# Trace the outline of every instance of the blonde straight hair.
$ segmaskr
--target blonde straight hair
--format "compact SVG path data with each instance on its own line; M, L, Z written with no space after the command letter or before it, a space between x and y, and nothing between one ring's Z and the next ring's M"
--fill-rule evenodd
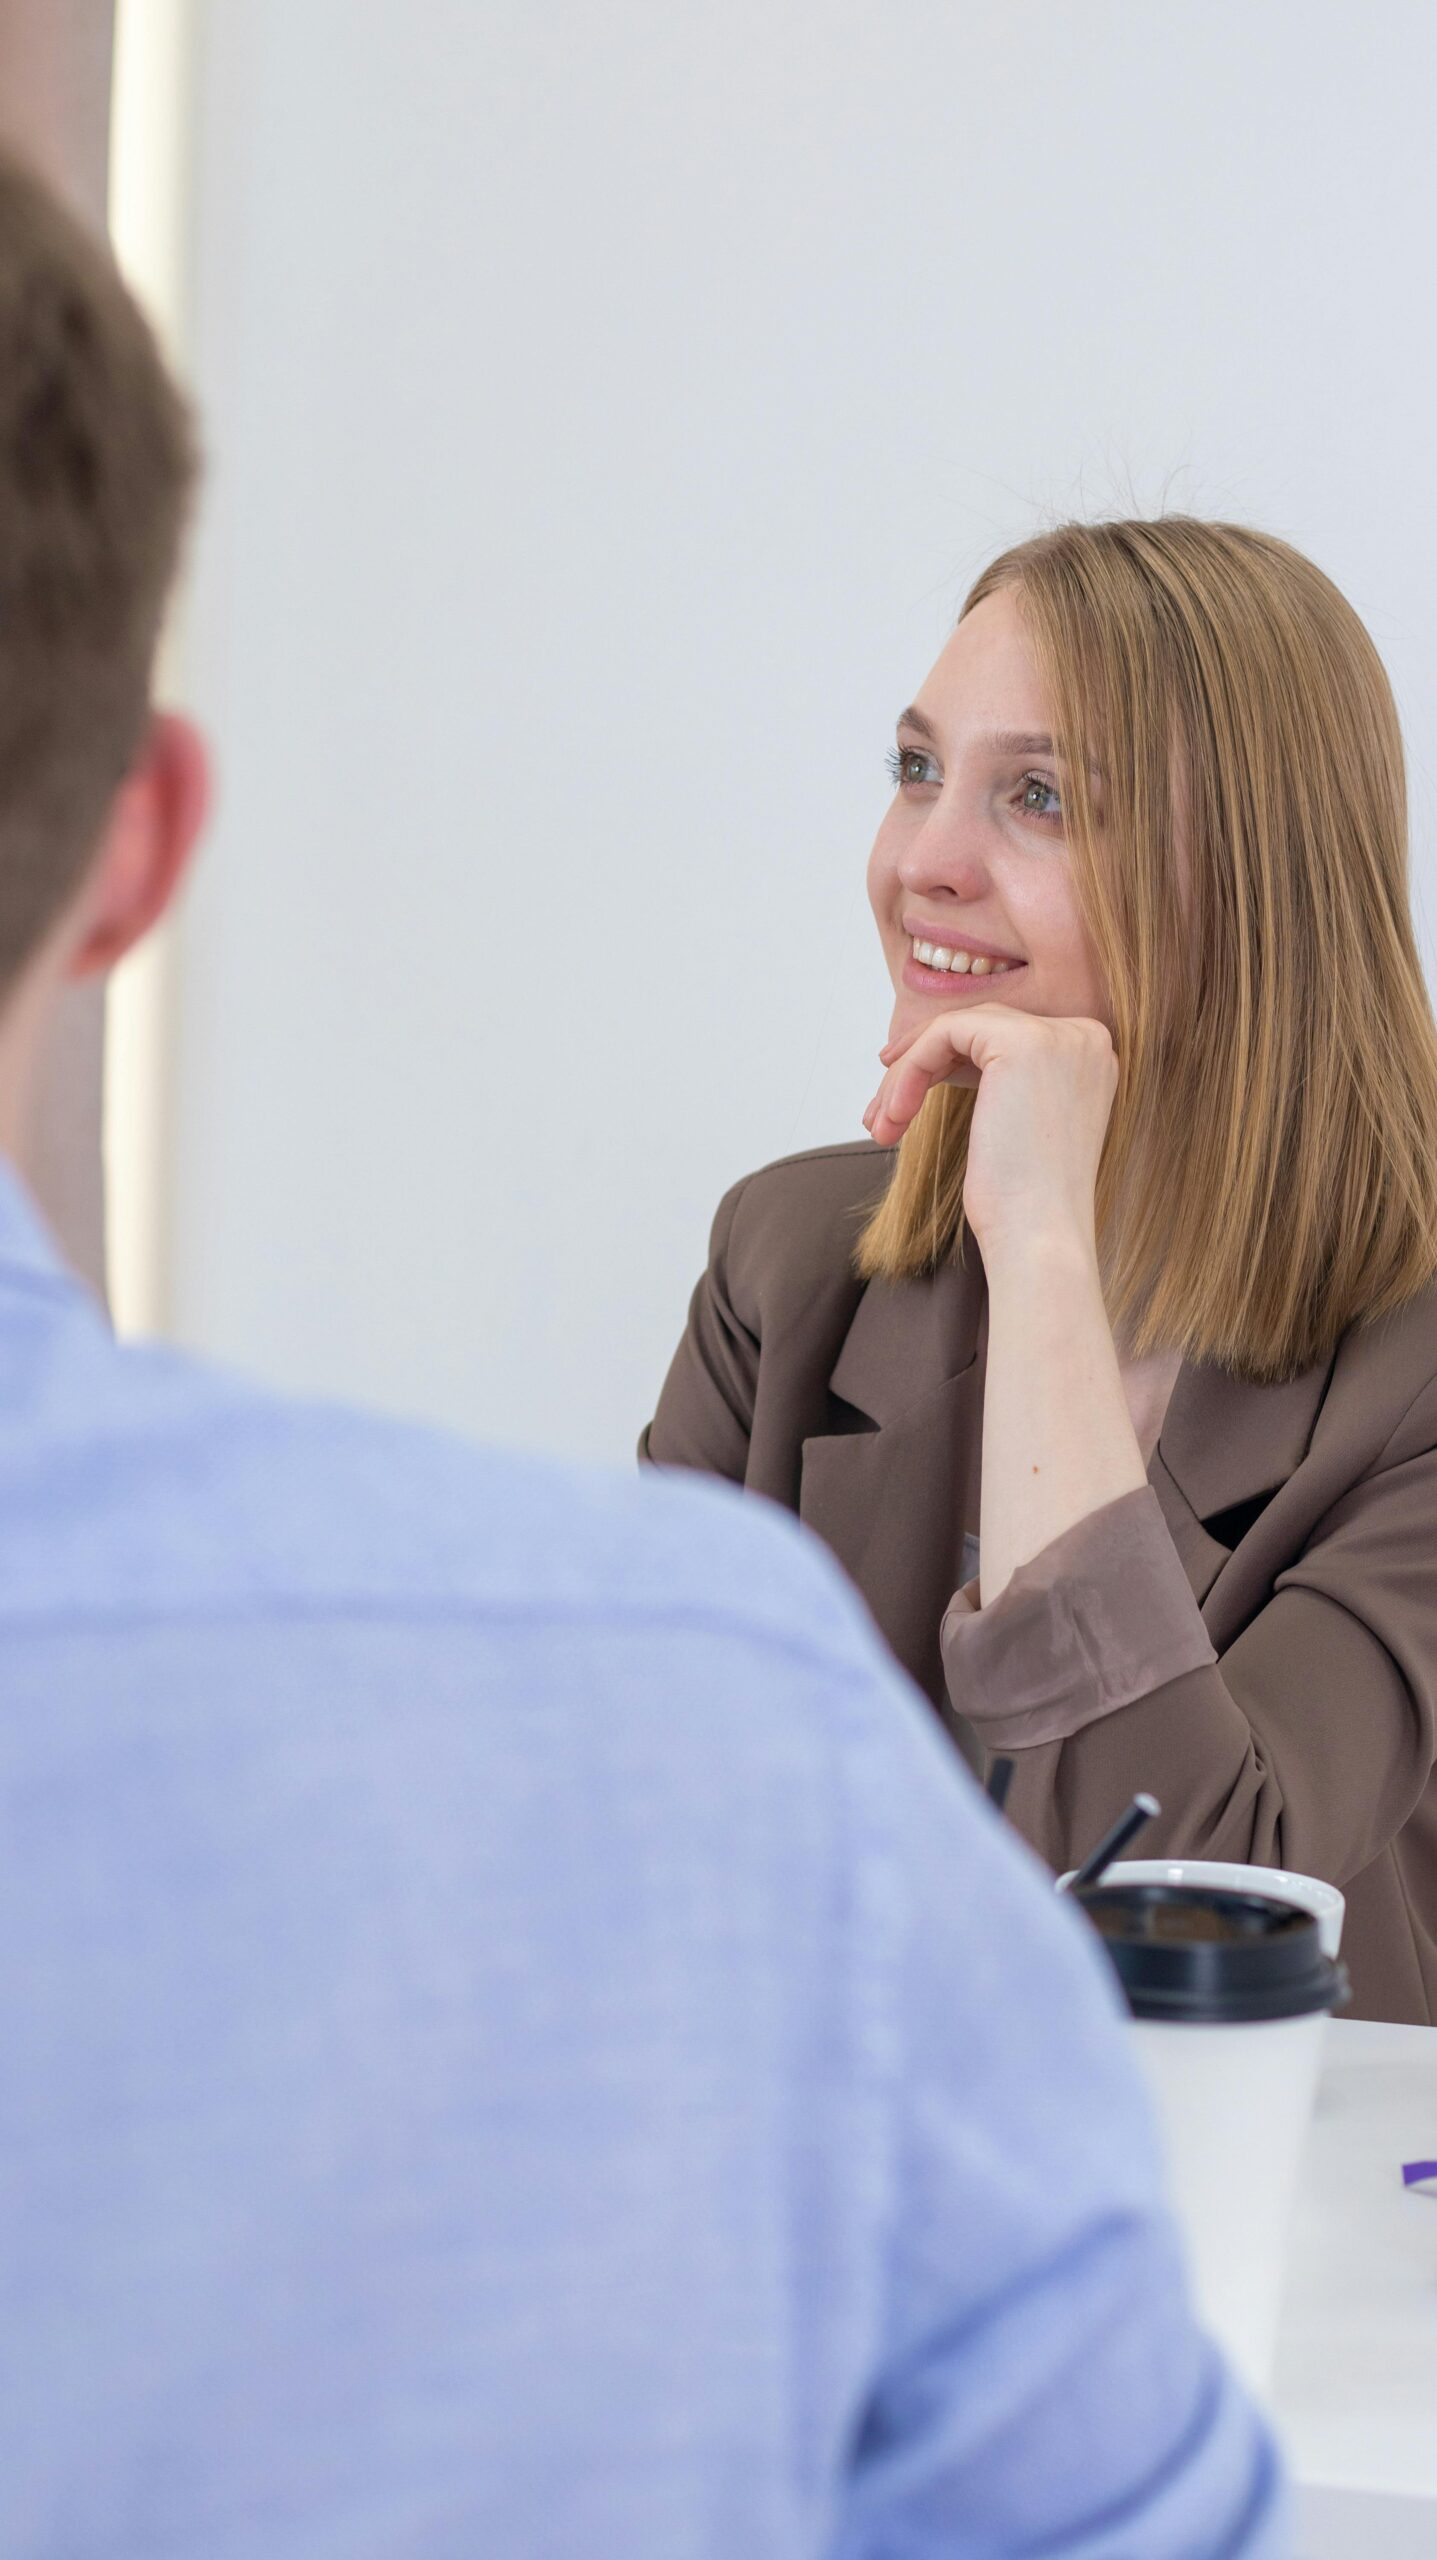
M1045 685L1063 777L1065 833L1078 901L1106 987L1120 1074L1098 1178L1096 1214L1108 1315L1138 1356L1166 1346L1261 1382L1281 1381L1329 1355L1347 1326L1397 1309L1437 1276L1437 1033L1411 927L1403 747L1390 683L1362 622L1330 580L1288 544L1243 527L1177 517L1062 526L1003 554L976 581L962 612L1002 589L1016 593ZM930 1094L901 1144L892 1180L857 1249L864 1277L915 1279L963 1251L962 1197L973 1092L944 1086Z

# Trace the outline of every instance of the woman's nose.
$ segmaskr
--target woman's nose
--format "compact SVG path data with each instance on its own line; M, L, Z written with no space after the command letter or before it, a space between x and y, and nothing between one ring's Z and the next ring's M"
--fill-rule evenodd
M990 883L984 848L971 827L958 818L943 816L936 808L921 828L903 846L896 866L904 886L917 896L942 891L971 903L981 897Z

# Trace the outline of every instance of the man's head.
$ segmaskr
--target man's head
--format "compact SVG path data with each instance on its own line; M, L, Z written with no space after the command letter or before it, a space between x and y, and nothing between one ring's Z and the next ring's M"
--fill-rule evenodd
M0 1022L24 1010L25 989L111 966L166 905L198 826L204 798L203 749L184 723L153 718L149 693L158 632L177 564L197 465L190 417L145 321L101 244L12 156L0 153Z

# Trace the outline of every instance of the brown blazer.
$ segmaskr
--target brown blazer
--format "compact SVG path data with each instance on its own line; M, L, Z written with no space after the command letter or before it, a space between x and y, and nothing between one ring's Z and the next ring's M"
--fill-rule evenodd
M1143 1490L1095 1512L1018 1572L992 1609L975 1613L960 1585L964 1529L978 1520L986 1295L977 1250L925 1282L864 1285L853 1272L853 1244L891 1169L892 1156L865 1143L818 1150L765 1168L729 1192L715 1218L709 1262L640 1454L722 1475L796 1511L829 1545L859 1587L888 1642L970 1752L1001 1748L1016 1755L1009 1814L1055 1869L1083 1854L1139 1786L1163 1803L1143 1849L1284 1865L1338 1882L1349 1900L1344 1950L1354 1984L1351 2015L1431 2023L1437 2005L1437 1288L1375 1326L1349 1329L1332 1358L1280 1387L1254 1387L1210 1366L1182 1367Z

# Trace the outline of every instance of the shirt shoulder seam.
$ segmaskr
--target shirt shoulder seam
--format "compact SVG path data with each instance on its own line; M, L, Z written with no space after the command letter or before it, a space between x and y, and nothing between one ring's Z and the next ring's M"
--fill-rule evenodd
M375 1600L372 1596L340 1592L322 1595L267 1595L193 1604L113 1605L0 1612L0 1638L37 1640L80 1635L247 1626L256 1628L337 1624L436 1630L493 1626L537 1634L580 1627L651 1634L718 1633L757 1643L836 1675L857 1691L862 1688L865 1666L839 1646L814 1639L779 1621L743 1615L720 1606L617 1604L612 1600L557 1602L406 1598Z

